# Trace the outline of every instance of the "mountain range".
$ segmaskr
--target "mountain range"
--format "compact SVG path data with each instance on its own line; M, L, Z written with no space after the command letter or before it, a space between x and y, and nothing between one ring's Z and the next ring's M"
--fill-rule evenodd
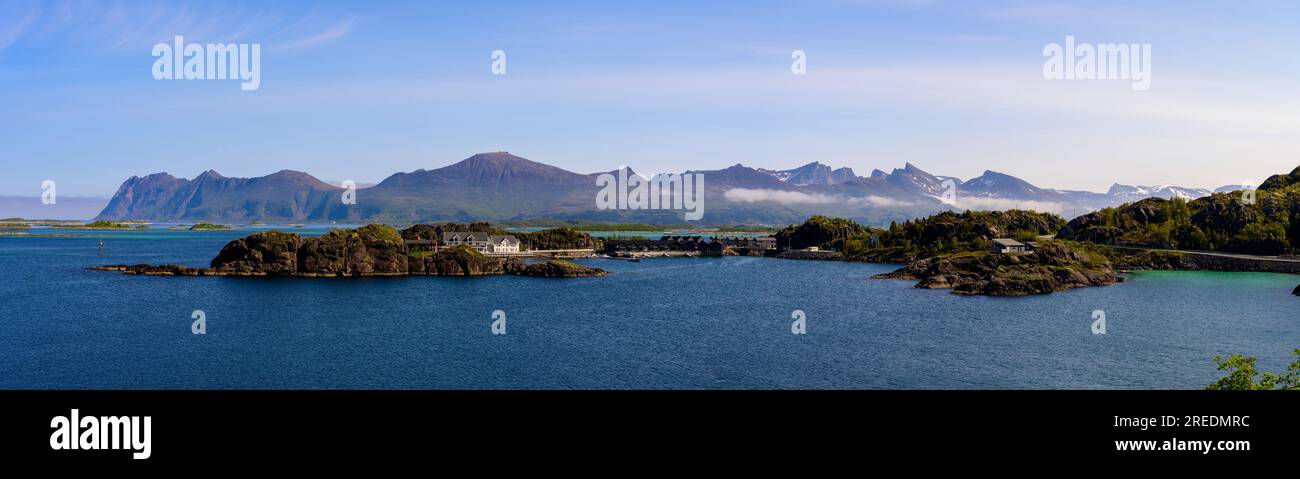
M579 174L503 152L480 153L446 167L393 174L376 185L357 189L355 204L343 204L343 189L302 172L285 170L257 178L228 178L210 169L190 180L160 173L126 179L96 219L110 220L262 222L385 222L394 224L439 221L508 221L551 220L593 222L684 223L681 210L596 210L597 173ZM852 170L813 162L790 170L766 170L737 164L724 169L687 171L705 178L703 224L789 224L816 214L840 216L875 224L909 219L947 209L1035 209L1071 217L1105 207L1152 197L1200 197L1211 193L1207 190L1166 185L1152 187L1115 184L1105 193L1040 188L1008 174L990 171L969 180L931 174L909 163L888 173L876 169L868 176L859 176Z

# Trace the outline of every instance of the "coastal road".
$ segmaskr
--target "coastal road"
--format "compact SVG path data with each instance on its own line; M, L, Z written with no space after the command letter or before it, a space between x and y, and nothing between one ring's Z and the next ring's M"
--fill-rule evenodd
M1124 246L1112 246L1115 248L1145 251L1164 252L1178 253L1190 255L1212 256L1248 260L1289 263L1300 263L1300 258L1292 257L1266 256L1230 253L1190 250L1161 249Z

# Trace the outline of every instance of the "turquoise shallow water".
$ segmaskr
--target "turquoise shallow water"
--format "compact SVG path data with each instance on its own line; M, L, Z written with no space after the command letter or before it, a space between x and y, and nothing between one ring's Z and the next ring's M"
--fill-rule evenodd
M893 266L731 257L655 259L637 263L595 259L582 262L616 272L610 277L557 280L511 277L455 278L292 279L134 277L83 269L96 264L174 262L202 267L229 240L251 232L36 230L32 232L84 233L74 238L0 237L0 292L0 388L979 388L1199 388L1219 377L1211 358L1236 352L1258 355L1262 370L1281 371L1291 350L1300 346L1300 299L1290 294L1300 277L1274 274L1155 272L1133 274L1127 283L1027 298L957 297L942 291L916 290L907 282L867 279ZM493 336L489 329L494 309L507 312L508 335ZM790 335L791 311L806 311L808 335ZM206 312L208 335L190 334L191 312ZM1106 311L1107 335L1090 334L1093 310ZM97 257L98 240L107 241L107 257ZM325 231L312 227L294 230L309 235Z

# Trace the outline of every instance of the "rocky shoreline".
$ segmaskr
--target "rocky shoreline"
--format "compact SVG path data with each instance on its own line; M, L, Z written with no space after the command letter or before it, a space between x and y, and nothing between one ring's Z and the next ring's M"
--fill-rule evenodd
M304 238L298 234L275 231L260 232L228 243L211 262L207 269L173 264L157 265L110 265L93 267L92 270L115 271L130 275L173 276L372 277L377 276L468 276L511 275L556 278L606 276L606 271L559 260L529 264L515 258L488 257L468 247L449 248L433 253L422 254L410 251L400 234L391 227L373 224L357 229L337 229L319 237Z

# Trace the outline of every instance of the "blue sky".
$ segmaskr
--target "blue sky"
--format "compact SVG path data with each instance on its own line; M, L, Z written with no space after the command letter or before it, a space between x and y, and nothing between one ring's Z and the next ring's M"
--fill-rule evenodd
M393 172L445 166L477 152L502 150L578 172L604 171L625 164L645 173L736 165L788 169L814 160L864 173L913 163L934 173L970 178L990 169L1014 174L1040 186L1104 191L1113 182L1218 187L1293 169L1300 161L1300 3L1289 1L1026 2L953 0L835 0L712 2L397 2L67 2L4 0L0 5L0 194L38 196L42 179L56 179L60 196L110 195L126 177L164 171L189 178L210 167L228 176L257 176L283 169L303 170L323 179L377 182ZM261 43L261 89L244 93L235 81L158 81L151 76L152 46L178 35L200 43ZM1070 35L1085 43L1151 43L1152 87L1133 92L1128 81L1045 81L1043 48ZM808 52L808 75L791 75L791 54L796 48ZM491 75L491 51L507 52L507 75Z

